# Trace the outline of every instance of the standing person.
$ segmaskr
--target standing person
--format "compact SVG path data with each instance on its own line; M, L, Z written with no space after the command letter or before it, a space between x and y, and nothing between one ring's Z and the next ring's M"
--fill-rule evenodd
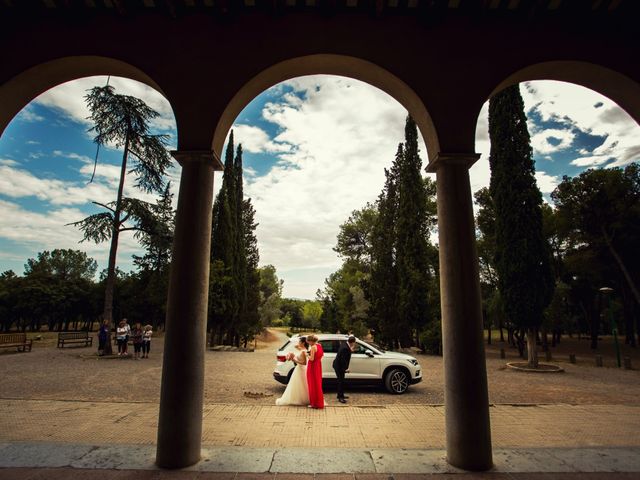
M116 338L118 346L118 356L126 355L127 331L124 320L121 320L117 328L116 333Z
M131 333L134 349L134 359L140 359L140 353L142 349L143 335L143 331L140 323L136 322L133 329Z
M126 338L124 344L123 356L124 355L128 355L128 344L129 338L131 335L131 328L126 318L122 318L125 326L126 332Z
M98 333L98 344L99 342L98 351L98 355L103 357L106 344L108 341L109 327L109 323L107 319L103 320Z
M318 337L312 334L307 337L307 341L310 346L310 350L307 368L307 381L309 393L310 408L322 409L325 405L322 387L322 358L324 354L322 346L318 342Z
M337 382L337 398L340 403L347 403L348 396L344 396L344 386L345 374L349 372L349 365L352 352L355 350L356 340L354 336L349 336L346 344L342 343L332 365L336 374Z
M276 399L276 405L280 406L285 405L309 405L309 395L306 372L307 366L307 354L306 352L309 347L306 337L300 337L299 341L295 348L300 352L295 356L293 352L287 353L287 359L293 361L295 365L294 369L286 388L281 398Z
M152 333L152 326L148 324L144 328L142 340L142 358L150 358L148 357L150 350L150 345Z

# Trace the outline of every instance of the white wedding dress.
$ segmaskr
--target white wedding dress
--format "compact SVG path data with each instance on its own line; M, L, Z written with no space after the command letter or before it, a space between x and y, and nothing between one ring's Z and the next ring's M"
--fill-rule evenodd
M289 382L281 398L275 400L277 406L291 405L310 405L306 372L307 366L296 363L296 365L292 374ZM297 362L301 361L302 353L300 353L294 357Z

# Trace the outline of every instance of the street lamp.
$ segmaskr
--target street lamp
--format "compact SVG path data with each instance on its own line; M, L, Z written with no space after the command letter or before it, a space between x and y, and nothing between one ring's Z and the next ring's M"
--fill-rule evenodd
M617 325L611 311L611 304L610 295L613 291L613 289L609 287L603 287L598 290L607 298L607 307L609 315L609 319L611 323L614 340L615 349L616 353L617 365L620 369L621 365L621 360L617 334Z

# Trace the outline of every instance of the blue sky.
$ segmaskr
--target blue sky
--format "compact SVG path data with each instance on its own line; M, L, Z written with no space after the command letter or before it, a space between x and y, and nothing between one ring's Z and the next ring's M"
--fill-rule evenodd
M245 191L256 207L261 264L274 264L284 282L284 295L312 299L326 277L341 265L333 249L338 228L351 212L376 198L384 182L383 169L390 165L403 134L405 111L394 99L365 83L341 77L317 76L294 79L266 90L242 111L234 125L236 142L244 144ZM64 225L97 211L90 201L109 202L115 197L121 154L114 148L102 148L95 180L89 184L96 147L92 142L83 95L90 86L106 84L106 77L95 77L62 84L37 98L15 118L0 138L0 271L11 269L21 275L27 259L42 251L57 248L77 248L88 252L104 269L109 244L78 243L82 236L77 229ZM538 184L546 199L564 175L574 176L590 167L622 166L640 159L640 128L623 110L601 95L576 85L540 81L521 85L536 162ZM149 87L126 79L111 78L110 82L119 92L139 96L161 113L153 129L171 135L171 148L175 148L175 121L167 101ZM489 185L487 103L479 116L475 150L483 155L470 171L473 191ZM125 272L133 268L131 256L141 250L130 234L120 241L118 264ZM125 194L153 201L154 197L133 189L133 179L128 178ZM175 166L168 175L177 194L179 170ZM216 192L222 177L216 173ZM422 143L423 161L426 165L426 151Z

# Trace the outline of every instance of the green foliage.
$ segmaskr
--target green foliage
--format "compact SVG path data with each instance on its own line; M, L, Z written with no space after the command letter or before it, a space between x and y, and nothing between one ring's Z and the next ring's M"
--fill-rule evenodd
M542 197L536 185L534 165L522 99L517 85L508 88L492 97L489 108L489 128L491 144L490 162L491 172L490 192L495 210L495 264L504 310L509 320L523 328L536 328L541 325L543 312L551 300L554 284L550 263L550 252L543 236L541 203Z
M208 329L212 332L211 339L212 343L225 343L237 345L242 341L245 345L251 338L262 330L264 324L260 308L264 301L260 293L261 274L258 270L259 255L255 230L257 226L255 222L255 211L249 199L244 200L242 178L243 165L241 145L238 145L234 158L234 136L231 132L225 155L225 165L222 186L214 203L213 210L210 280ZM273 308L270 308L268 321L272 320Z
M286 298L281 300L280 307L284 323L292 328L301 329L304 325L304 318L303 314L304 300Z
M637 279L640 272L640 264L637 253L637 247L640 236L640 167L636 164L630 164L625 169L615 168L586 171L572 179L564 177L562 182L551 195L557 207L558 227L566 238L569 248L576 250L588 246L594 256L605 256L616 265L636 303L640 303L640 293L637 286Z
M11 271L5 272L0 276L0 329L8 331L13 327L23 331L28 328L35 332L45 325L51 330L60 330L90 328L99 310L96 287L93 280L98 264L84 252L66 249L40 252L35 259L28 259L25 268L25 276L19 277Z
M322 307L322 313L319 320L320 326L323 331L338 332L353 330L357 322L365 324L368 318L368 311L369 303L364 294L368 274L362 271L360 261L347 259L339 270L331 274L325 281L325 288L317 293L317 298L320 302Z
M171 186L169 182L162 195L157 201L155 205L139 204L144 207L145 216L140 218L139 224L140 228L136 233L139 241L146 251L145 255L141 257L134 255L134 264L141 270L160 272L168 271L170 265L175 224L175 212L172 206L173 195L170 190Z
M137 239L141 237L141 232L145 231L150 234L151 225L156 223L150 204L134 199L127 199L123 197L125 178L129 157L132 156L133 166L130 171L136 176L136 188L148 193L162 193L164 189L164 176L172 161L166 149L168 136L162 135L153 135L150 131L149 121L160 115L141 100L131 96L116 94L112 86L93 87L84 98L91 113L90 118L94 125L90 131L95 133L94 142L98 145L115 144L117 148L124 148L118 189L116 200L106 205L94 202L107 210L71 224L81 229L84 235L84 239L96 242L111 241L105 288L103 317L111 323L113 314L113 298L116 279L116 260L119 235L122 231L135 230ZM130 219L134 225L128 226L124 223Z
M377 206L369 203L364 208L354 211L346 222L341 225L337 238L337 243L334 249L341 257L359 262L365 271L369 270L371 262L372 234L378 213Z
M25 276L46 278L47 277L55 278L61 281L71 281L83 279L89 281L93 279L97 270L97 262L85 253L77 250L65 249L56 249L50 252L49 251L39 252L36 259L28 259L25 265Z
M171 165L171 160L166 149L168 139L167 135L151 135L149 122L160 114L137 98L132 96L117 94L112 86L93 87L85 97L86 102L91 114L89 118L94 125L89 132L95 132L94 142L99 145L114 144L118 148L126 146L125 150L135 157L135 163L131 171L136 174L136 187L146 192L160 192L164 187L164 174Z
M268 265L258 269L259 279L260 304L259 309L260 321L262 325L280 326L273 323L280 318L282 314L280 307L283 281L278 279L274 265Z
M321 302L317 301L305 301L303 308L303 323L305 327L310 329L317 330L320 326L320 319L322 315L322 306Z
M367 291L370 302L370 325L374 328L377 341L390 346L407 346L414 343L420 331L425 330L430 323L438 323L439 302L437 272L438 268L438 253L436 248L430 244L429 235L437 223L435 193L435 184L429 179L423 179L421 175L422 166L417 143L417 128L411 117L407 117L405 128L405 143L399 145L392 168L385 172L386 178L385 185L377 201L378 215L372 231L371 275Z
M431 322L424 331L420 334L420 342L425 353L436 355L442 355L442 341L441 322Z
M419 333L431 322L438 322L439 300L437 273L438 267L438 250L429 242L429 237L437 222L435 192L435 183L427 178L422 178L422 162L419 155L417 139L417 128L411 117L407 117L405 129L405 144L400 143L391 170L385 170L385 185L376 202L353 212L347 221L341 225L334 250L343 258L343 266L325 280L325 289L318 291L317 296L323 307L319 322L323 331L352 331L361 337L371 331L378 342L391 347L406 346L419 342Z
M406 120L404 153L398 171L398 206L396 226L396 257L398 277L398 314L402 326L398 334L398 339L402 345L412 344L411 332L424 329L432 318L429 306L428 293L432 285L434 271L429 252L429 228L435 224L435 217L427 211L427 192L421 175L422 163L419 155L416 124L409 115Z

